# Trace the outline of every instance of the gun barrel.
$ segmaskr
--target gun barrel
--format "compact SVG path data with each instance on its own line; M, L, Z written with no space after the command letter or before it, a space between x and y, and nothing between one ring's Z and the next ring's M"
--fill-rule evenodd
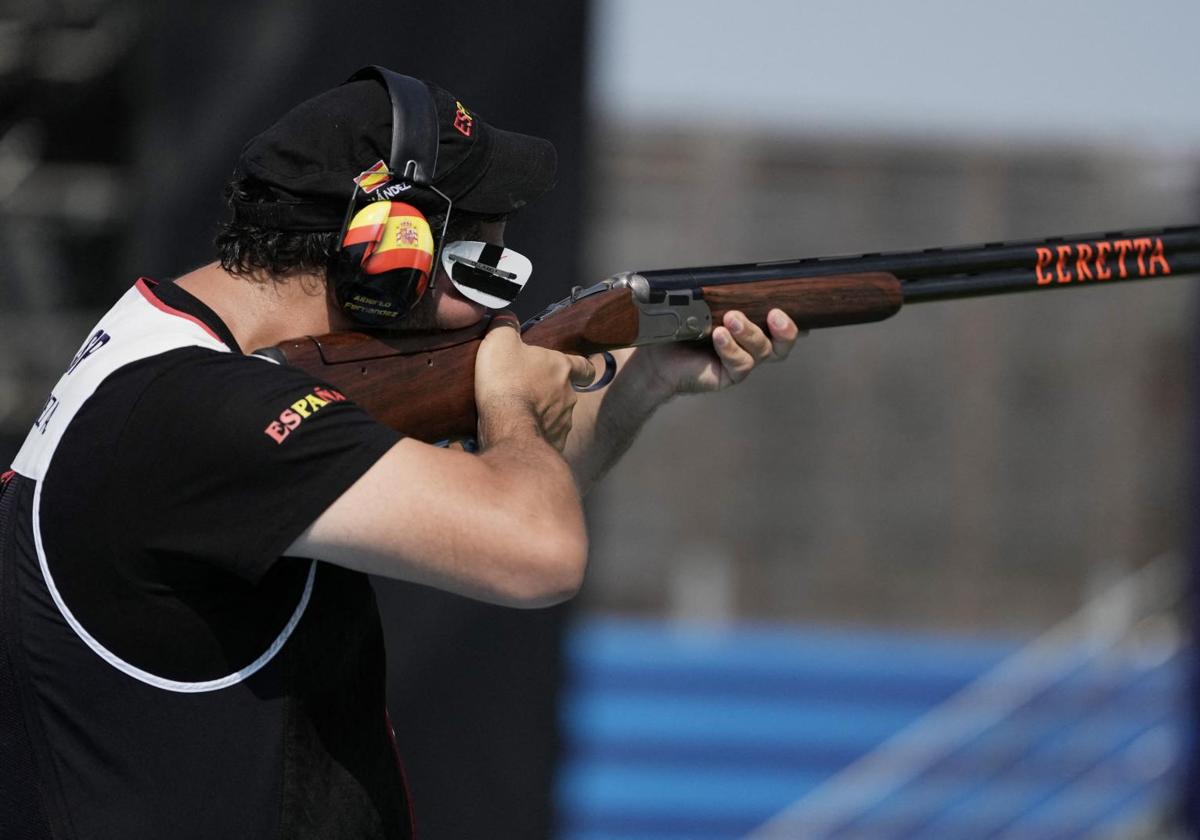
M1064 274L1060 277L1055 263L1040 273L1035 269L1017 269L956 276L936 277L902 283L905 303L911 303L953 299L1045 289L1066 288L1082 284L1093 285L1114 282L1155 279L1171 276L1200 273L1200 251L1187 251L1163 256L1168 259L1169 271L1162 271L1156 262L1155 272L1138 272L1135 259L1131 270L1128 265L1124 274L1115 264L1108 266L1109 276L1097 276L1094 262L1084 262L1091 273L1081 275L1074 261L1064 260Z
M1182 226L1084 235L1059 236L1044 239L886 253L874 253L708 267L639 271L654 290L669 291L720 283L725 284L872 272L890 273L902 282L905 303L1059 287L1090 281L1145 279L1200 271L1200 226Z

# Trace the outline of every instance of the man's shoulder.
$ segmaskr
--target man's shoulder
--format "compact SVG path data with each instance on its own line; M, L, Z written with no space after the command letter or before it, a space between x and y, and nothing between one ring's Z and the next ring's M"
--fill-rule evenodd
M342 392L304 371L258 356L216 351L197 347L177 349L131 365L112 379L106 399L121 398L130 400L138 415L146 412L203 418L209 423L234 422L238 427L249 426L272 429L275 421L293 421L296 414L303 419L331 406L350 402Z
M213 396L225 400L235 397L256 402L280 394L290 394L298 389L310 391L320 389L330 401L343 401L347 398L334 388L308 372L261 356L218 351L197 347L186 347L169 351L156 357L144 359L130 366L123 374L146 389L159 391L204 389Z
M128 366L127 372L142 372L143 376L149 374L153 380L173 381L177 379L235 378L265 381L285 381L307 375L292 367L262 356L200 346L186 346L169 349L163 352L136 360Z
M294 379L289 369L263 358L198 346L184 346L170 349L132 360L111 372L97 388L92 401L125 400L132 406L141 400L157 396L172 399L192 394L224 394L231 396L239 392L259 393L263 388Z

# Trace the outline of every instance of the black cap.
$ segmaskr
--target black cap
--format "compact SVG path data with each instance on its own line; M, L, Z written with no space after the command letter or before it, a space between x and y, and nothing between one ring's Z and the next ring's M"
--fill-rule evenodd
M341 85L299 104L242 148L234 178L248 180L253 201L233 200L235 221L283 230L319 231L340 230L356 177L380 161L389 161L392 137L392 104L382 81L364 78ZM484 214L503 214L517 209L551 189L555 182L556 152L548 140L493 128L457 97L425 81L436 108L439 141L433 185L450 197L455 209ZM432 214L445 205L428 190L415 187L395 197Z

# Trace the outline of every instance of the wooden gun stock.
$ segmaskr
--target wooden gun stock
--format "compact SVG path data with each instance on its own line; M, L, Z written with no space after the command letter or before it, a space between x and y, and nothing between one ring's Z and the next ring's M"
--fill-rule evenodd
M477 418L474 400L474 360L487 325L450 332L416 333L344 332L289 340L262 352L322 379L349 396L380 422L419 440L430 442L474 436ZM705 338L729 310L737 310L765 330L768 311L778 307L791 316L803 330L877 321L895 314L904 302L899 279L890 274L879 272L798 279L777 279L727 285L706 285L699 288L699 297L709 306L711 321L700 333ZM641 308L630 288L614 287L570 301L527 323L522 336L527 343L573 354L590 355L608 350L673 339L646 339L643 333Z

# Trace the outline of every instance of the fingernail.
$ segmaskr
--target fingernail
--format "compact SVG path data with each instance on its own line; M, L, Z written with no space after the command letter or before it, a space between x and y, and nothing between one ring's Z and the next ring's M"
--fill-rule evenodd
M726 332L716 331L713 336L714 343L718 346L723 347L729 343L730 339Z
M730 331L736 334L742 332L744 326L740 318L733 318L730 322L729 327Z
M786 324L786 320L784 316L781 312L776 311L770 314L770 321L771 325L777 328L783 328Z

